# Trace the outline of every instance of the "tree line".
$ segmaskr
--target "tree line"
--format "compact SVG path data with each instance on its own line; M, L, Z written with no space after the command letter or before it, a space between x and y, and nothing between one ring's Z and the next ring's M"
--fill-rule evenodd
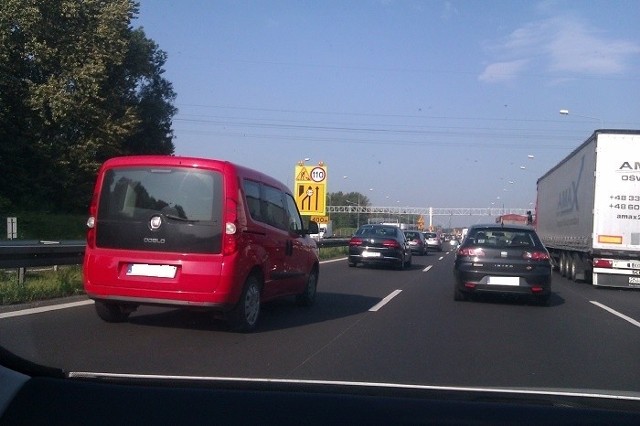
M344 228L355 228L359 225L365 224L371 221L377 222L383 220L391 222L395 221L413 224L418 223L419 215L405 215L390 217L378 214L364 213L332 213L330 217L333 223L334 230ZM327 204L333 206L342 206L367 207L372 205L368 197L359 192L353 192L345 193L340 191L327 193Z
M358 192L354 192L344 193L340 191L338 192L332 192L327 194L327 204L334 206L346 206L350 205L355 206L370 206L370 200L364 195ZM341 213L332 213L330 216L333 223L333 230L343 228L357 228L357 214ZM362 213L360 219L366 223L367 215Z
M142 28L133 28L132 23L139 13L139 5L131 0L1 0L0 5L0 204L0 212L27 211L74 213L86 211L92 192L97 170L106 159L120 155L145 154L170 154L174 152L172 120L177 111L173 104L176 96L171 83L163 77L167 56L154 41L147 37Z

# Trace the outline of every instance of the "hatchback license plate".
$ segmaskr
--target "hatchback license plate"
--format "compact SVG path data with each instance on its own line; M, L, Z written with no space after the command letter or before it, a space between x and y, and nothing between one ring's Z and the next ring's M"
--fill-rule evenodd
M517 277L494 277L490 276L488 279L487 283L490 285L501 285L518 286L519 284L519 278Z
M129 264L128 266L126 275L131 276L143 276L163 278L174 278L176 274L177 267L172 265L165 265L143 264Z
M362 257L380 257L380 253L376 252L372 252L364 251L362 253Z

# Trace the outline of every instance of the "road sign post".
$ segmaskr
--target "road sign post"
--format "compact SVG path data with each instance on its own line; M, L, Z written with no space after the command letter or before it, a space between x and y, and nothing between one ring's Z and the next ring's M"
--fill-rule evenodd
M10 240L17 239L17 218L15 217L7 217L7 239Z

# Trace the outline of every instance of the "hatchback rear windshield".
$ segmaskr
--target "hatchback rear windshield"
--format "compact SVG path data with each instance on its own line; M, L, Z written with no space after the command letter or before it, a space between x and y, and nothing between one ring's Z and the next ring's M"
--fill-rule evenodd
M356 233L356 235L361 236L384 237L396 237L399 228L393 227L381 227L377 226L375 227L363 227L359 229Z
M533 233L528 231L517 231L482 229L469 235L468 238L469 244L487 247L532 247L536 245L536 239Z

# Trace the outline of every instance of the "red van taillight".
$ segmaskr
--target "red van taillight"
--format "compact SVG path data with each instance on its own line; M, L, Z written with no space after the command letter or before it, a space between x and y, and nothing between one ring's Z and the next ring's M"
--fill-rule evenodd
M95 223L96 221L94 216L90 216L87 221L87 234L86 238L87 246L91 248L95 248L95 242L96 238L95 235L96 231L95 228Z
M98 194L94 193L91 200L89 210L89 217L86 223L87 227L87 246L91 248L95 248L96 236L96 217L97 209L96 200Z
M230 255L234 253L238 250L238 242L239 236L237 223L238 217L238 204L233 199L227 199L227 207L226 214L227 220L225 224L223 243L223 255Z
M225 226L224 245L223 254L228 255L232 254L236 252L238 248L238 240L237 229L236 225L232 222L226 222Z

